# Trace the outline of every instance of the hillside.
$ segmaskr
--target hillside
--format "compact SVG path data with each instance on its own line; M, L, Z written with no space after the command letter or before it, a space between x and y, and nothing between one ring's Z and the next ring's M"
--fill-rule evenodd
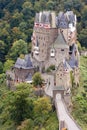
M86 23L87 17L87 4L86 0L65 0L57 1L53 2L52 0L37 0L39 1L31 0L16 0L18 1L12 0L0 0L0 44L1 48L0 49L0 61L4 62L5 61L8 59L12 59L13 61L13 56L12 52L13 50L11 49L15 41L19 41L19 39L21 39L27 43L28 47L28 53L30 50L31 34L32 34L34 19L35 13L45 9L46 10L54 10L57 14L59 11L66 10L72 10L76 13L78 22L77 26L78 34L78 40L80 41L81 45L87 47L87 41L86 37L87 33L87 21Z
M73 88L72 92L73 92L72 98L73 104L73 112L72 113L74 117L81 126L83 129L81 130L86 130L87 128L87 57L81 57L80 64L80 86L77 88Z
M24 59L24 55L31 52L31 36L32 36L35 14L37 12L45 10L54 10L58 15L59 11L65 11L72 10L77 16L77 39L80 47L80 43L82 47L79 48L83 50L87 48L87 0L55 0L53 3L53 0L4 0L0 0L0 129L3 130L28 130L26 129L33 130L58 130L58 122L55 111L55 108L53 108L50 98L43 96L45 97L40 97L35 95L34 92L34 87L35 86L24 83L22 83L16 86L16 91L10 91L9 87L6 86L6 71L13 67L14 63L19 56L22 59ZM80 72L80 84L76 89L76 85L72 89L72 97L73 109L72 114L73 116L81 126L84 130L86 130L87 126L87 57L81 57Z

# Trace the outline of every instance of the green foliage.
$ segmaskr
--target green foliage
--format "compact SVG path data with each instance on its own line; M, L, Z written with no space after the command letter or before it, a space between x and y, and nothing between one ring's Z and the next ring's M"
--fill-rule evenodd
M80 86L76 89L73 90L73 94L72 98L73 104L73 112L72 112L75 119L77 119L78 122L81 126L83 130L86 130L87 126L87 57L81 57L80 66Z
M82 50L81 45L79 41L77 41L78 48L79 52Z
M3 74L0 74L0 84L4 82L6 78L6 74L5 73L1 73Z
M19 40L14 42L10 52L9 57L11 57L11 59L16 60L17 58L18 56L19 58L20 54L26 54L27 52L27 43L21 39Z
M17 85L16 87L16 91L9 91L4 84L4 82L2 82L2 86L0 83L0 129L5 130L5 129L14 130L33 130L44 129L51 130L51 127L56 130L58 129L58 121L56 117L56 114L52 112L51 104L50 99L46 97L40 98L40 99L35 97L33 93L33 89L31 85L30 84L22 83ZM1 78L5 81L4 73L3 75L0 75L0 80ZM41 110L42 108L42 112Z
M3 71L3 64L4 63L0 62L0 75Z
M11 103L10 105L12 106L10 111L11 115L11 119L13 119L17 124L18 122L18 124L26 118L31 118L32 117L33 105L32 100L30 99L28 99L29 94L31 91L31 86L30 85L25 83L20 83L22 84L18 84L17 87L16 91L14 93L13 91L14 99Z
M5 53L5 45L4 41L0 40L0 61L4 61Z
M48 67L46 71L48 72L52 72L50 71L55 70L55 65L50 65L49 68Z
M49 98L45 97L41 97L43 98L36 99L38 100L34 102L34 110L36 117L38 115L39 116L43 116L44 117L49 114L49 113L52 109Z
M79 37L79 40L81 44L81 46L83 46L87 47L87 36L86 38L87 34L87 27L86 29L82 29L78 37Z
M11 69L12 66L13 68L14 62L13 60L8 60L4 63L4 67L3 71L6 72L6 71Z
M36 72L33 77L33 85L36 86L41 86L43 82L43 80L40 73L38 72Z
M58 14L59 11L72 10L76 13L77 17L78 25L77 23L78 31L78 41L80 41L81 45L87 47L86 33L87 25L87 2L83 0L60 0L51 1L53 0L41 0L37 1L33 0L16 0L18 1L12 0L0 0L0 6L1 4L0 12L0 16L1 20L0 23L0 61L3 62L5 62L7 58L8 59L16 60L19 55L18 51L23 50L23 48L17 49L17 53L15 50L13 46L14 46L14 42L19 41L21 39L27 43L28 47L28 52L30 52L31 46L30 48L31 37L33 29L35 14L37 12L45 10L54 10ZM25 51L23 51L23 54L25 54Z
M33 120L29 119L27 119L23 121L20 126L17 127L17 130L33 130L34 129L34 125Z

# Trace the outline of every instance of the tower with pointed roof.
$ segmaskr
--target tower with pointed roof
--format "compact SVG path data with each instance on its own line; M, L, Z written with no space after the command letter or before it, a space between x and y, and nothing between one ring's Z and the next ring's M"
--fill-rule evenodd
M43 62L41 61L45 62L47 60L49 47L55 40L57 37L58 33L58 29L56 27L56 17L55 12L49 11L42 11L44 12L36 13L36 15L34 25L34 29L32 37L32 54L33 58L34 58L39 62ZM37 44L38 42L38 46Z
M65 40L65 39L62 34L61 32L60 32L57 37L56 39L50 47L49 50L49 56L46 66L49 66L54 64L57 68L59 64L65 59L69 59L69 47L66 41Z

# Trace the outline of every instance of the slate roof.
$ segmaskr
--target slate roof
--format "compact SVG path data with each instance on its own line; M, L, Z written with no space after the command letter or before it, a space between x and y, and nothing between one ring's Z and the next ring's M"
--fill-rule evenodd
M24 59L18 58L14 66L16 68L18 68L29 69L33 68L33 66L30 58L29 55L25 55L25 58Z
M71 67L66 60L63 62L64 68L64 69L68 69L70 72L72 69Z
M62 12L59 12L58 16L57 17L57 22L56 22L58 27L61 28L68 28L69 27L69 23L72 23L74 26L76 22L76 15L74 15L73 11L67 11L66 13Z
M74 21L75 23L75 16L73 12L74 11L67 11L65 14L69 22L73 23Z
M77 51L77 47L74 43L72 46L71 52L72 50L72 54L70 60L69 59L68 64L72 67L70 68L78 67L78 61L75 57L75 51Z
M68 62L68 63L72 69L73 68L78 67L78 62L75 58L71 57L71 58Z
M59 33L58 37L57 38L54 43L54 48L62 48L60 49L65 48L69 48L68 44L66 42L62 33Z

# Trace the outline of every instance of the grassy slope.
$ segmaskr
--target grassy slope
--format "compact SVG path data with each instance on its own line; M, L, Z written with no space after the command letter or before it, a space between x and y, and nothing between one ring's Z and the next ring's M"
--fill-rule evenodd
M73 110L72 114L77 121L80 125L82 129L83 130L87 130L87 57L81 57L80 60L80 86L78 88L74 88L73 91L72 102L73 100Z

